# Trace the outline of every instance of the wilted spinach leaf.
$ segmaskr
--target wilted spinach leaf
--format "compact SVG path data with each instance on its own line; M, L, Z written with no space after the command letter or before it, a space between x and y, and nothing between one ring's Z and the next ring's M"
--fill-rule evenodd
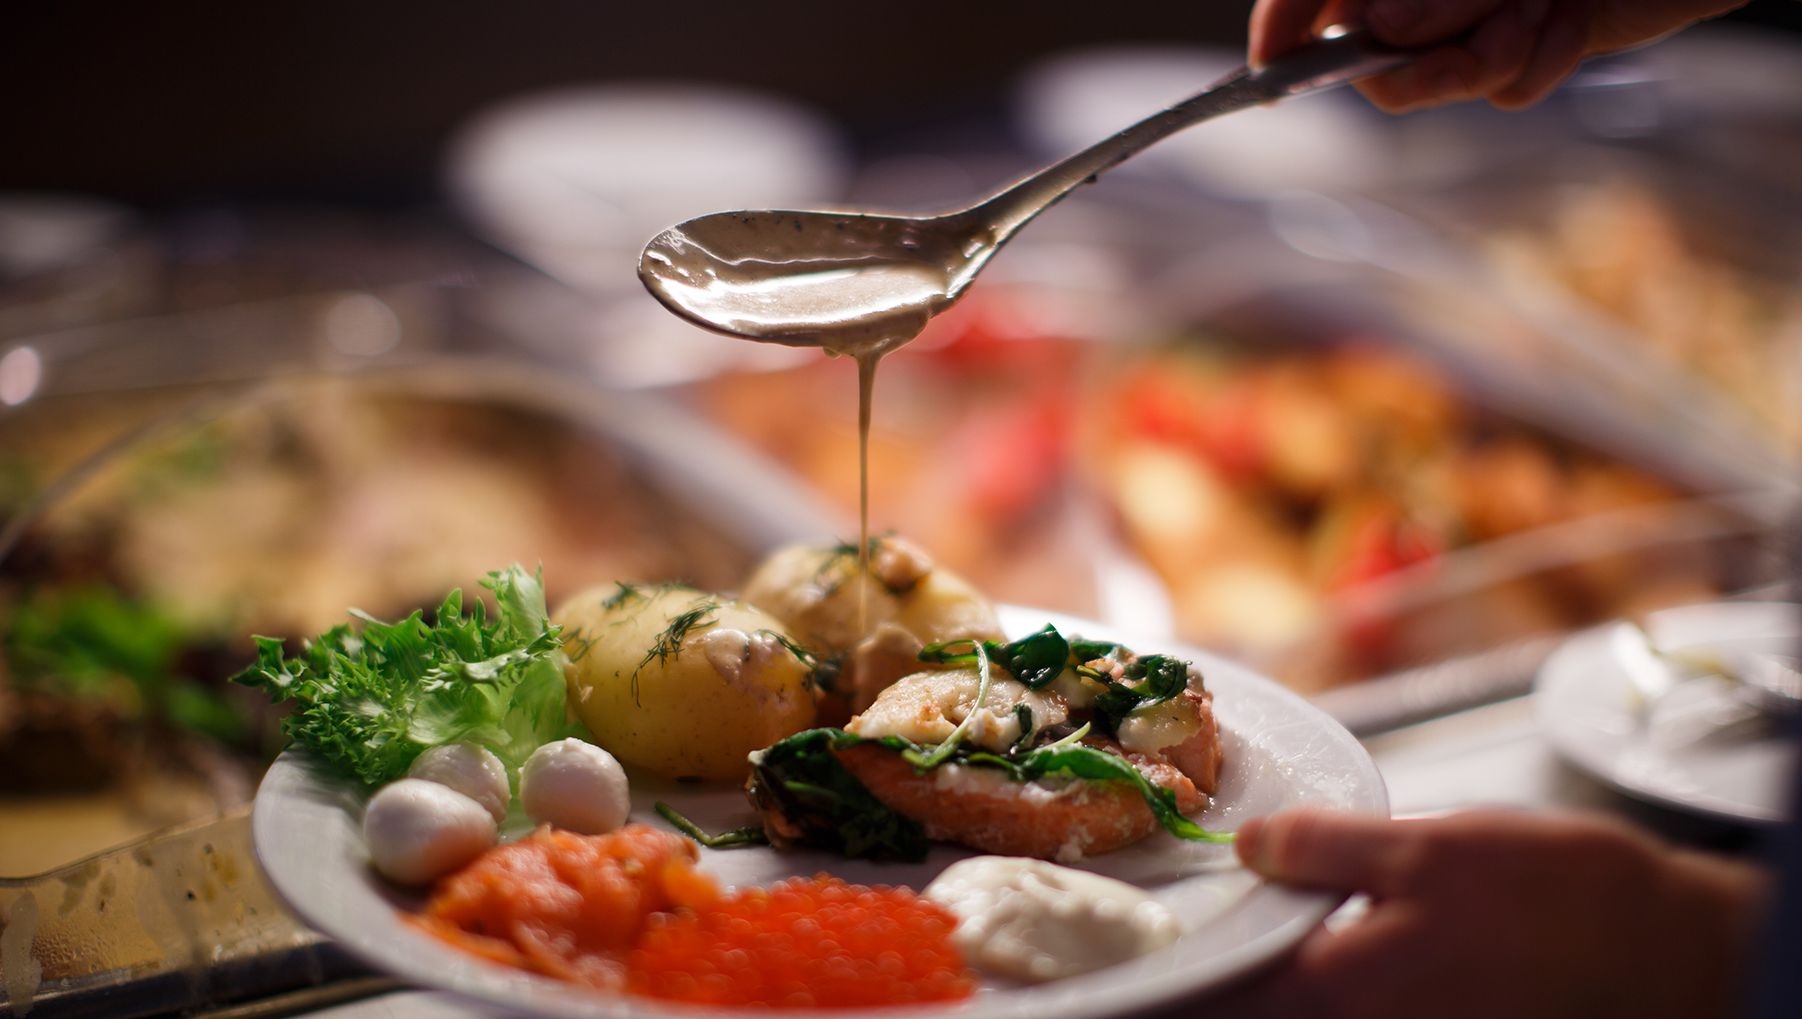
M889 809L844 768L832 751L868 741L831 727L801 731L754 754L749 796L766 818L765 830L776 844L793 843L828 849L849 857L913 862L924 858L929 844L921 824ZM898 750L912 745L898 740L889 748Z

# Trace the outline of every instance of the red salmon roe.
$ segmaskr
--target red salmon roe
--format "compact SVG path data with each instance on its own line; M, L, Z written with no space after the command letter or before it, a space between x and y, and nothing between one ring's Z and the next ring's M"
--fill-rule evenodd
M626 959L627 989L651 997L714 1005L786 1007L856 1007L957 999L969 996L974 985L950 937L956 921L951 913L906 889L854 886L825 874L732 893L713 906L653 916Z

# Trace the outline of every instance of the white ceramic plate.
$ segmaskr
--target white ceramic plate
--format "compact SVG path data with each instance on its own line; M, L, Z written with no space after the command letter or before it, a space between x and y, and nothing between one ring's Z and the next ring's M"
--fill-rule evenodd
M1587 631L1574 637L1545 662L1536 682L1536 711L1547 740L1568 761L1630 795L1687 812L1742 823L1776 823L1785 816L1787 783L1794 770L1795 746L1780 736L1778 725L1711 725L1710 715L1734 718L1727 691L1706 679L1683 685L1661 698L1649 713L1644 711L1616 642L1617 632L1631 624L1622 623ZM1707 649L1792 653L1802 633L1802 611L1795 605L1775 603L1718 603L1683 607L1652 614L1644 626L1654 646L1666 652Z
M701 1014L705 1010L600 993L486 962L455 951L402 922L401 914L421 901L377 879L368 865L359 829L360 796L321 776L293 751L272 765L255 799L253 833L258 856L273 886L299 916L372 965L419 986L443 989L515 1010L549 1016L630 1019ZM1225 983L1286 951L1340 902L1340 896L1295 891L1258 882L1236 865L1230 847L1179 842L1159 834L1133 847L1087 861L1085 867L1141 885L1173 908L1184 921L1185 933L1172 948L1097 973L1030 988L987 982L973 999L959 1005L878 1010L884 1018L954 1014L971 1019L1046 1019L1051 1016L1100 1017L1138 1011ZM1214 698L1228 756L1218 796L1199 821L1208 828L1233 830L1245 819L1303 803L1386 815L1387 795L1373 762L1349 733L1303 699L1248 669L1200 651L1167 647L1201 665ZM728 884L763 883L827 870L853 882L897 884L918 888L968 851L939 846L923 864L905 865L846 861L816 852L777 852L766 848L702 851L702 868ZM710 830L750 823L754 819L737 789L704 789L635 782L632 820L662 825L650 806L663 797ZM1009 633L1027 633L1051 619L1070 632L1103 637L1101 628L1025 610L1005 609L1002 620ZM756 1015L818 1018L819 1013L760 1011Z

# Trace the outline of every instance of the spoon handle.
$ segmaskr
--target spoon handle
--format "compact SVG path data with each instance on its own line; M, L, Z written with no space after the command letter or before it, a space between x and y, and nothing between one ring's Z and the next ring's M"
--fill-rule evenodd
M1319 40L1285 54L1262 69L1243 68L1197 94L1011 186L966 211L992 226L991 247L998 247L1034 217L1084 183L1171 134L1205 120L1264 103L1334 87L1395 68L1412 60L1417 52L1387 47L1359 29L1334 38ZM968 274L972 279L978 266L971 267Z

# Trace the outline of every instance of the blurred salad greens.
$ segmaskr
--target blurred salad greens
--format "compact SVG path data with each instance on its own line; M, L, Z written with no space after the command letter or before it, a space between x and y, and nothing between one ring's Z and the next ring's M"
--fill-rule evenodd
M112 588L98 585L32 591L17 604L4 642L11 683L18 689L101 704L126 720L174 727L230 745L243 745L254 732L248 713L222 692L185 674L183 659L194 638L183 626L154 606L128 598Z

